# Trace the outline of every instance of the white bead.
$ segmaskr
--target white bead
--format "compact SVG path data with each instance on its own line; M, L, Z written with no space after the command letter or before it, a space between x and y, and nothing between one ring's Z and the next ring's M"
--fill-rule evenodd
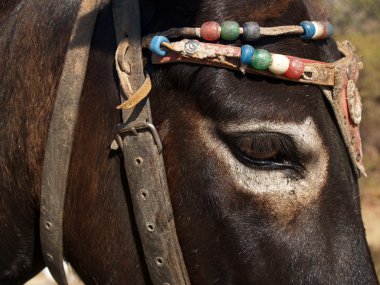
M289 68L290 62L288 58L286 56L278 54L272 54L272 62L270 66L269 65L269 70L273 73L277 75L281 75L285 73Z
M311 38L314 39L318 39L322 38L322 37L324 33L324 27L322 23L316 21L312 21L312 23L315 27L315 31L316 29L315 35Z

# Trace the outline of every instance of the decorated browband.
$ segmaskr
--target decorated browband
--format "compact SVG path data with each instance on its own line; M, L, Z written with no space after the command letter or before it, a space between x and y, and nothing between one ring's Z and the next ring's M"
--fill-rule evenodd
M295 35L300 35L304 39L310 39L314 40L330 38L333 34L335 28L328 22L303 21L298 25L290 26L268 27L261 27L255 22L246 22L240 27L238 23L234 21L226 21L221 24L214 21L210 21L197 28L174 28L155 35L149 35L143 39L143 46L149 48L155 56L152 60L155 64L174 62L190 62L207 64L212 65L219 65L227 68L238 69L242 72L259 73L262 71L269 71L274 75L285 77L290 80L297 80L302 78L311 69L306 65L315 64L319 62L278 54L273 54L263 49L256 49L251 45L245 44L240 48L232 46L201 42L193 39L187 39L177 42L170 43L169 38L199 38L211 42L219 40L232 41L238 40L241 36L245 42L251 42L266 36ZM328 81L329 75L316 81L315 84L331 86L334 83ZM237 63L230 59L237 59L241 62ZM170 51L175 53L170 55Z

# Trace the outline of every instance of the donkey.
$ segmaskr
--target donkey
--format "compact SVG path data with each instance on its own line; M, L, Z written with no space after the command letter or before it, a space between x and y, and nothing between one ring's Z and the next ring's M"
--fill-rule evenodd
M150 96L154 121L163 143L166 170L178 236L192 284L378 284L366 239L360 209L358 182L336 124L333 113L318 87L285 82L253 75L244 76L222 69L187 64L156 66L147 63L147 69L152 76L153 86ZM44 267L39 238L39 206L42 170L48 127L70 33L80 1L61 1L1 0L0 5L0 83L1 135L0 176L0 284L22 284ZM116 126L120 121L120 114L115 108L119 100L113 59L116 43L110 4L105 0L98 16L80 108L69 172L64 223L64 240L65 256L86 284L150 284L136 228L121 154L108 148L116 134ZM256 21L265 26L296 24L304 20L325 20L323 12L307 0L247 0L243 1L221 0L175 0L142 0L141 5L144 35L173 27L198 26L206 21L215 20ZM274 52L329 62L338 59L340 55L333 40L307 42L297 37L280 37L260 40L255 45Z

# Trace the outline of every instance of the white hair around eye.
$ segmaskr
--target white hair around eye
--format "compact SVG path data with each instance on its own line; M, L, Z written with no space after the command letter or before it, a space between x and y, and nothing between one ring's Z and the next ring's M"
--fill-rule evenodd
M227 169L227 178L234 185L236 185L236 191L241 191L265 199L280 215L286 207L287 211L297 205L304 206L315 201L318 197L326 182L329 159L327 151L318 132L315 124L310 116L300 123L294 123L252 121L241 124L225 124L220 128L224 133L235 135L241 133L269 132L283 134L292 138L296 148L302 155L309 158L303 165L305 169L304 175L294 180L282 170L267 170L250 167L239 161L228 146L208 132L203 132L199 133L200 137L212 157L216 158L221 165L225 165L224 169Z

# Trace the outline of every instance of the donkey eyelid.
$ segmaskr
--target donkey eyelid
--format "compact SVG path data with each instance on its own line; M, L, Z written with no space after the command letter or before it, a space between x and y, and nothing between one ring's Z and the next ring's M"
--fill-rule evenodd
M270 152L282 151L283 152L297 152L297 148L294 143L292 138L284 134L275 132L266 132L258 131L260 132L237 133L230 135L222 135L227 141L233 144L243 150L248 151L261 151L259 150Z
M236 133L231 136L222 134L223 140L225 141L236 158L245 164L257 168L271 170L292 169L298 172L302 172L304 169L302 162L301 162L299 153L293 141L289 136L275 132L251 132L247 133Z
M217 127L218 133L231 137L237 137L245 134L266 133L276 133L291 139L293 141L294 145L301 154L313 153L317 152L320 147L319 142L319 136L312 118L308 116L302 123L288 122L264 121L255 120L239 123L225 123Z

